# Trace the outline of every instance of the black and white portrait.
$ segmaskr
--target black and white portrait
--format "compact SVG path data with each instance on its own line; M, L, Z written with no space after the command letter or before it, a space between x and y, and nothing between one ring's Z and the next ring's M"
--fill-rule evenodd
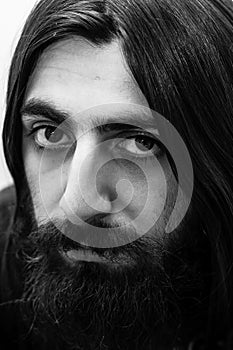
M229 0L41 0L31 4L24 18L5 71L6 83L2 93L2 144L0 194L0 350L197 350L233 349L233 2Z

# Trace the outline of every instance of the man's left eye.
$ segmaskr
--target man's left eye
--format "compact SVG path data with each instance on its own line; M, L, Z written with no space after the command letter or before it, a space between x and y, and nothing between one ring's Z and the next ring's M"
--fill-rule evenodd
M136 135L138 136L133 136L126 139L122 141L118 144L118 147L125 150L138 156L142 155L143 156L157 155L161 150L161 149L155 139L149 136L143 135Z

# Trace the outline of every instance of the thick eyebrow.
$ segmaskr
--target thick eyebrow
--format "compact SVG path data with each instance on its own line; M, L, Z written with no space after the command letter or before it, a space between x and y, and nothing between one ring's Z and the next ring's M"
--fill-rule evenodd
M55 107L51 102L43 101L38 99L32 98L21 107L20 113L23 117L23 115L36 116L42 116L51 120L58 124L60 124L67 120L67 119L71 117L71 115L65 111L60 110Z
M129 113L119 112L116 117L110 118L106 118L106 116L95 116L95 119L91 121L92 125L92 128L97 128L100 133L107 132L115 131L125 129L137 129L141 130L150 128L157 132L155 125L155 121L152 117L145 113L131 114ZM37 98L33 98L24 103L20 111L21 116L27 116L40 117L42 116L54 122L58 125L64 122L68 122L68 119L72 120L72 117L70 113L57 108L53 103L49 101L45 101Z

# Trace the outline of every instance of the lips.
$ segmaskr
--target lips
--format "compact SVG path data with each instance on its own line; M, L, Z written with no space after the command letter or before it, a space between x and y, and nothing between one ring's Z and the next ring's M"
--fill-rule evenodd
M64 253L66 257L70 260L74 262L78 261L97 262L103 262L103 258L101 258L98 254L94 253L90 250L76 250L72 249L65 252Z
M94 252L90 249L71 249L64 251L65 250L60 251L61 254L65 260L67 262L70 264L74 264L80 262L88 262L101 263L114 266L117 267L117 266L132 265L133 261L132 260L128 255L122 254L115 256L110 255L106 251L106 254L102 254L100 255Z

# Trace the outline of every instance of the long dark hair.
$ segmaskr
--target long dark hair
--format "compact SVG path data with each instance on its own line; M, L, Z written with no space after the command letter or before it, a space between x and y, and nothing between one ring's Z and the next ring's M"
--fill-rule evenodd
M203 234L207 236L211 249L211 285L208 322L206 330L207 342L218 336L224 336L231 331L233 323L233 104L233 2L228 0L61 0L41 0L33 10L26 23L14 55L11 66L8 86L6 115L3 133L4 149L7 163L15 182L17 198L16 219L23 207L23 194L27 189L21 149L21 132L20 109L23 101L28 79L44 49L56 41L79 34L98 45L110 43L114 39L119 41L131 72L146 98L151 108L166 117L176 128L186 144L192 159L194 171L194 192L192 202L203 221Z

